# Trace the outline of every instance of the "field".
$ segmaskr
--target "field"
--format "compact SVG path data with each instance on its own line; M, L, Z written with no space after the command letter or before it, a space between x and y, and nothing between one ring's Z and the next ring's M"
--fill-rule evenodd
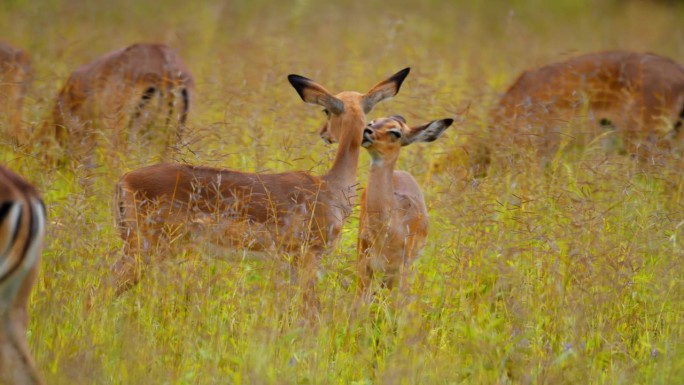
M684 178L680 159L656 167L590 147L559 153L545 166L533 161L511 169L493 165L489 176L475 182L463 177L469 138L487 133L487 112L521 70L589 51L616 48L655 52L684 63L684 5L677 2L600 0L384 1L179 1L6 0L0 3L0 37L31 53L35 73L23 114L27 129L34 134L34 145L17 147L0 142L0 161L36 184L44 195L50 220L41 270L30 304L29 343L41 372L48 384L675 384L684 379L684 253L682 249ZM253 171L309 170L320 175L331 163L335 148L322 143L316 131L325 118L320 108L304 104L286 80L290 72L312 78L334 92L366 89L406 66L413 68L397 97L378 105L368 118L402 113L412 125L450 116L458 121L438 142L411 146L402 152L398 167L411 172L423 187L430 213L430 236L422 257L413 265L409 294L382 296L370 306L357 306L355 277L357 210L346 223L341 245L323 260L317 286L322 308L314 325L304 321L283 262L198 245L150 267L140 284L117 298L105 285L122 246L112 218L112 192L119 175L149 162L141 152L120 151L114 163L101 159L89 187L83 187L83 168L54 166L43 160L55 151L38 133L51 111L56 93L73 69L113 49L142 41L164 42L178 50L196 79L188 136L174 157L177 161ZM362 151L358 189L364 187L370 158Z

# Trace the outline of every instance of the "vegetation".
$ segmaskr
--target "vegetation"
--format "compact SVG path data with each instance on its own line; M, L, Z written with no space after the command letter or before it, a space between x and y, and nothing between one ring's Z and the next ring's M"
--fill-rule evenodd
M591 147L560 152L548 165L532 163L513 168L493 167L489 176L474 183L463 177L469 137L486 133L487 111L521 70L592 50L618 48L655 52L684 62L684 7L679 3L618 0L410 1L217 1L193 2L174 0L96 2L81 0L7 1L0 3L0 37L31 52L35 74L23 116L39 145L17 147L0 142L0 161L35 183L44 194L50 219L46 248L30 308L29 342L41 372L49 384L453 384L564 383L671 384L684 379L684 253L682 249L684 178L680 159L655 167ZM113 225L111 201L114 183L123 172L141 166L137 151L121 151L116 163L101 158L91 185L85 188L82 168L51 166L43 160L55 154L40 130L59 87L74 68L109 51L139 41L165 42L178 50L197 81L190 117L191 128L175 160L251 171L326 170L335 151L315 134L324 117L319 108L304 105L285 78L293 72L321 82L333 92L349 89L363 90L408 65L412 71L395 99L378 105L370 118L400 113L411 123L449 117L461 117L447 137L431 145L407 147L397 167L411 172L422 185L431 216L428 246L415 264L408 295L381 296L368 307L355 303L357 213L347 223L339 247L323 261L317 289L322 303L319 319L313 326L303 321L283 261L198 245L149 268L141 283L118 298L108 289L109 267L121 253L121 243ZM368 156L362 151L360 185L365 185Z

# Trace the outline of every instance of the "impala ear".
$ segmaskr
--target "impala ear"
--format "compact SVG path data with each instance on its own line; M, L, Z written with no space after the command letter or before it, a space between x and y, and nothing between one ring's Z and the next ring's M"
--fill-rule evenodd
M407 123L405 118L403 116L399 115L390 115L388 118L392 119L401 123L405 124Z
M389 78L375 85L363 96L362 105L364 113L368 114L373 108L379 102L392 97L397 94L404 80L411 70L407 67L393 75Z
M406 135L402 136L402 146L405 146L415 142L431 142L435 140L453 123L453 119L442 119L440 120L436 120L420 126L412 127Z
M339 99L334 96L322 86L312 80L302 76L292 74L288 76L288 80L298 93L304 102L315 104L322 106L332 113L338 115L344 112L344 103Z

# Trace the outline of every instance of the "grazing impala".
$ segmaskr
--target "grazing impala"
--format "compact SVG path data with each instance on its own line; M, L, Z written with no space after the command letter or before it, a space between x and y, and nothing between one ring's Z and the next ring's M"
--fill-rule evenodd
M0 384L38 384L42 383L34 365L26 340L27 314L27 304L30 292L37 274L37 270L43 243L45 228L45 210L38 192L30 185L14 173L0 166Z
M305 303L315 305L314 284L315 272L322 254L336 245L345 219L350 215L355 190L358 158L367 113L379 102L395 95L409 72L408 67L374 86L365 94L348 91L333 95L320 85L309 79L292 74L287 78L305 102L323 106L327 114L326 131L333 133L340 139L335 159L329 171L320 177L302 171L271 174L254 173L179 164L158 164L129 172L120 179L117 188L118 223L124 243L124 255L114 267L120 291L135 283L139 275L137 260L149 263L153 253L163 253L171 238L187 233L200 237L211 243L258 251L289 254L298 268L299 281L303 288Z
M190 94L193 87L193 79L186 67L174 50L162 44L136 44L109 53L90 63L81 66L73 72L59 93L53 111L53 118L58 142L75 158L83 159L87 165L92 166L94 148L100 131L110 144L110 150L118 149L123 152L129 142L140 141L146 146L152 144L163 147L162 153L175 142L185 124L190 104Z
M422 193L414 178L407 172L394 170L401 148L412 143L434 141L453 123L453 119L437 120L417 127L409 127L401 115L372 120L364 130L362 144L368 151L371 157L371 163L368 184L361 197L361 206L359 220L359 233L357 246L358 258L359 292L368 295L371 282L374 275L384 273L382 284L391 289L399 281L400 288L405 289L408 265L419 255L424 245L428 229L428 214Z
M27 89L31 73L31 68L29 56L23 51L10 46L4 43L0 42L0 131L4 137L0 138L1 143L8 139L12 142L21 144L26 141L25 129L22 126L22 113L23 99Z
M500 100L490 116L491 141L499 147L491 154L507 156L518 152L520 147L530 148L542 158L548 158L557 151L561 143L587 144L592 140L646 160L652 160L660 151L682 147L682 120L684 116L684 68L670 59L653 54L624 51L606 51L583 55L522 73ZM610 140L609 132L614 129L618 135ZM582 124L576 117L583 117L590 124Z

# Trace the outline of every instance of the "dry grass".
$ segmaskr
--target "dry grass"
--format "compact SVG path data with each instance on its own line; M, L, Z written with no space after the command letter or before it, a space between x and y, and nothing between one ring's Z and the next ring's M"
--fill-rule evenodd
M88 195L77 182L84 170L50 169L41 161L45 148L0 146L0 160L38 185L44 194L51 222L41 273L31 301L30 345L47 383L260 384L623 383L675 383L684 378L684 267L681 236L683 175L679 161L655 168L591 148L560 154L544 168L535 163L497 169L476 185L460 179L459 154L467 149L468 137L485 132L486 113L498 94L525 68L596 49L619 48L656 52L684 62L684 8L679 4L638 1L400 1L394 2L234 1L230 2L140 1L99 2L48 0L40 3L12 0L0 3L0 37L31 52L36 72L24 117L33 132L49 114L56 91L73 68L112 49L138 41L162 41L178 49L197 81L189 138L176 160L252 171L304 169L318 173L328 168L334 150L322 144L315 133L324 116L317 108L304 105L285 79L292 72L316 79L334 91L348 89L366 90L375 82L409 65L413 69L396 98L378 106L370 117L401 113L411 122L453 116L470 103L468 118L436 144L407 149L397 167L412 172L423 186L432 217L429 243L414 269L408 299L390 298L366 308L354 308L356 217L348 220L340 246L324 262L317 289L321 300L320 320L314 329L303 324L280 263L224 255L202 247L179 254L150 269L142 283L118 299L102 288L121 249L111 214L111 192L119 174L138 166L133 155L120 153L121 169L113 169L102 157ZM361 183L365 182L367 155L361 155ZM97 299L90 311L84 306L92 291Z

